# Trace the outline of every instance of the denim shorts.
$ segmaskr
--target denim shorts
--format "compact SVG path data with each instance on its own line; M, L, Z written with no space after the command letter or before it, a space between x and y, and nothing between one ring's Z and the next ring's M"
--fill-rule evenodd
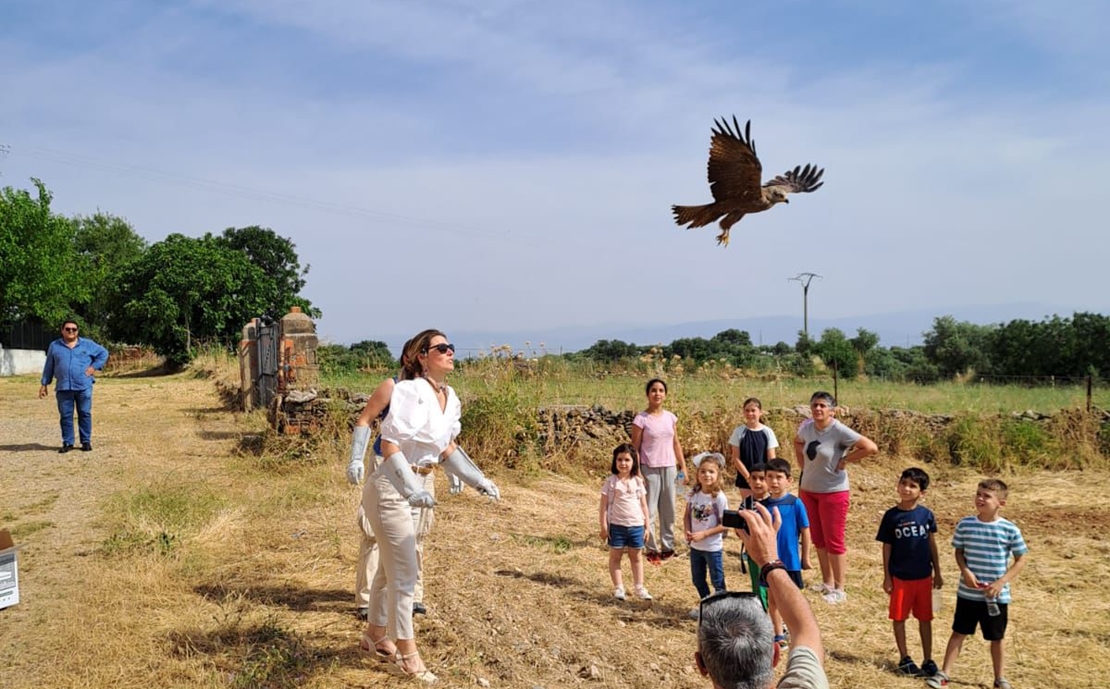
M625 548L636 549L642 549L644 546L644 526L626 526L610 524L608 544L611 549L621 549Z

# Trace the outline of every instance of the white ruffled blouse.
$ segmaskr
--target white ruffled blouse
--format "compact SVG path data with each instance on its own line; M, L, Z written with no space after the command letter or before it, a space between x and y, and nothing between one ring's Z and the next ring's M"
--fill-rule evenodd
M453 389L448 385L446 408L441 411L435 390L426 379L413 379L396 383L389 404L389 412L381 425L381 438L398 446L410 464L426 465L438 463L440 455L461 431L461 404Z

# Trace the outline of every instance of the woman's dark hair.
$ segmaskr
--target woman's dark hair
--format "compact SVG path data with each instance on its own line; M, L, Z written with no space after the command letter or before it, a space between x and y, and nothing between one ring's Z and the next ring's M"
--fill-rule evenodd
M648 394L654 384L658 383L662 385L665 393L668 392L666 383L661 379L657 378L653 378L646 383L645 390L645 394Z
M427 354L431 340L438 336L447 337L444 333L436 329L428 329L419 333L411 339L402 355L403 369L403 380L411 380L422 376L424 371L418 355Z
M748 405L753 403L762 411L762 404L759 398L755 397L750 397L745 399L742 405L741 409L745 409Z
M632 457L633 465L630 474L632 476L638 476L640 473L640 464L637 451L630 443L622 443L613 450L613 454L611 468L611 472L614 476L619 473L617 467L616 462L619 455L624 454L628 454Z

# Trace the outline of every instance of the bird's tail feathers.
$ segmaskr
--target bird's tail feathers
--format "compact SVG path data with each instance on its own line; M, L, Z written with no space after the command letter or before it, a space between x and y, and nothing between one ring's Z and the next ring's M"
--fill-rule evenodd
M676 205L672 206L672 210L676 224L681 226L685 225L689 229L708 225L716 221L723 214L715 208L716 203L697 206L682 206Z

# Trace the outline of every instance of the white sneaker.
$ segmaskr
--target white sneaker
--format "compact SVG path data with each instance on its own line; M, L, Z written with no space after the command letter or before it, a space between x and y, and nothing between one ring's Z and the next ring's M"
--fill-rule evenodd
M615 588L613 595L615 599L620 600L626 600L626 595L625 591L623 587L619 586Z
M816 592L823 596L831 592L833 588L824 583L816 584L817 583L809 585L809 590Z
M844 603L847 597L845 591L841 589L831 589L828 593L823 596L824 600L831 605L838 605Z
M653 599L650 593L646 589L645 587L641 586L640 587L636 587L634 591L640 600L649 601Z

